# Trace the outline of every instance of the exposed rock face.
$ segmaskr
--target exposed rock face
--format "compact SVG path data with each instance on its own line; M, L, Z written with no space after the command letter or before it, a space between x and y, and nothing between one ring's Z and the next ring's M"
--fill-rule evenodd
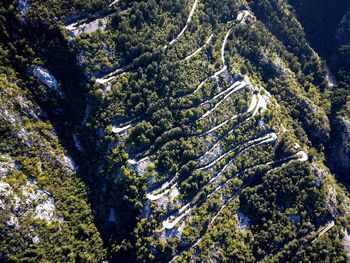
M55 203L54 199L49 192L38 188L37 184L35 180L28 180L26 184L21 187L22 188L16 190L7 183L3 181L0 181L0 197L1 195L0 207L2 210L7 212L10 217L9 218L6 223L7 225L12 227L19 228L20 226L20 222L27 218L31 217L35 219L40 219L45 221L50 222L56 219L61 222L64 219L55 213ZM13 198L8 198L11 196Z
M61 98L64 98L64 95L57 80L56 79L48 70L38 65L35 65L30 71L34 77L38 78L41 83L51 89L55 90Z
M12 262L18 262L17 258L23 258L22 252L27 254L26 250L41 246L45 247L47 251L51 251L50 245L59 246L60 242L66 245L70 243L65 236L69 235L70 227L66 227L66 218L74 213L85 209L82 205L66 213L63 203L67 200L64 196L65 187L63 182L68 182L72 180L77 180L75 172L77 168L73 160L66 151L59 143L58 134L48 120L47 116L36 103L32 101L32 97L23 87L23 82L11 75L0 74L0 127L1 131L0 160L0 229L1 233L0 250L0 262L2 256ZM58 81L43 68L39 67L34 71L29 73L35 74L48 89L56 93L54 89L59 88ZM56 235L48 237L48 233L54 231ZM85 213L83 217L79 222L83 222L87 218ZM76 194L69 190L71 198ZM57 261L55 260L43 260L47 261ZM83 200L84 196L78 199Z
M9 154L0 153L0 208L6 215L5 224L10 227L21 228L21 222L29 218L34 219L38 219L50 222L54 219L62 220L62 217L56 215L55 201L52 194L38 187L36 180L32 179L31 175L20 184L13 184L14 174L18 173L22 173L22 165L18 163L15 157ZM39 108L32 105L28 102L27 98L22 95L10 99L5 97L1 97L0 118L2 124L6 126L13 139L22 144L22 146L16 145L17 148L21 147L22 151L30 151L33 147L33 145L39 135L33 126L37 123L41 122L43 115ZM57 154L42 140L41 147L54 156ZM57 83L54 78L46 76L47 84L55 86ZM8 94L17 93L18 86L8 86ZM26 122L32 121L32 126L26 127ZM37 68L36 74L40 75L40 68ZM42 158L41 164L48 159ZM11 144L6 146L8 149L12 148ZM41 165L38 169L42 171ZM26 128L16 128L18 127L24 127ZM4 148L0 150L3 152ZM1 80L6 81L6 79Z
M349 32L350 26L350 9L343 17L341 21L338 29L336 33L336 37L339 43L342 44L348 44L346 43L350 42L350 36Z
M276 76L287 77L288 74L287 69L280 57L276 56L271 56L271 57L265 52L261 52L260 56L261 58L262 63L263 62L266 69L265 70L269 71L272 76Z
M350 260L350 234L348 230L349 229L344 228L342 229L343 231L344 236L342 242L342 243L347 256L347 259Z
M19 13L20 15L24 15L28 12L32 5L31 4L28 0L19 0L18 3Z

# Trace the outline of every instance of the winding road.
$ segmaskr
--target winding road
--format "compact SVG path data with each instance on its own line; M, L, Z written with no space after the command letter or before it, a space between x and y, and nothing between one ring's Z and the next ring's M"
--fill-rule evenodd
M194 208L196 207L196 205L192 205L192 201L191 201L178 210L180 215L175 218L174 220L170 221L171 216L170 215L167 219L163 221L163 229L171 229L187 214ZM277 135L274 133L272 133L252 141L257 142L250 146L248 147L247 147L240 152L236 154L233 159L235 159L242 154L250 149L259 145L271 142L277 139ZM209 198L217 192L225 185L228 183L226 182L225 184L218 186L215 190L208 194L207 195L205 199ZM216 161L217 162L228 155L228 154L232 152L234 150L231 150L231 151L225 154L221 157L214 161ZM210 180L206 185L208 185L215 181L218 177L219 176L216 176ZM212 162L210 165L213 166ZM229 161L232 162L233 160Z
M248 186L248 183L244 183L233 195L232 197L225 201L221 208L220 209L212 218L207 226L205 231L203 231L199 238L193 244L179 252L174 255L174 257L168 262L170 263L174 262L177 258L185 252L195 247L202 241L205 236L205 235L208 230L213 224L218 217L222 212L240 193L244 188ZM276 164L287 161L293 160L298 156L300 157L296 159L303 162L305 158L301 158L305 153L301 151L288 157L258 165L257 166L246 169L226 181L225 185L238 176L243 174L256 168L262 165L269 165ZM313 242L317 240L334 226L334 221L333 221L328 224L326 228L325 228L320 232L318 236ZM178 221L177 219L177 223L185 216L183 215ZM217 189L223 186L221 184ZM210 195L210 196L216 192L216 190ZM172 224L168 225L166 226L172 226ZM188 211L186 214L189 213Z
M203 48L205 48L205 46L209 44L214 34L211 34L207 40L204 45L199 48L191 54L184 58L185 61L190 59L197 54L200 53Z
M221 48L221 52L222 68L216 72L212 75L208 77L200 83L197 87L192 93L193 94L197 93L205 84L208 80L215 78L216 78L221 74L227 70L227 67L224 54L225 52L225 48L227 41L232 29L229 29L226 34L223 42Z
M158 188L147 193L147 198L152 201L156 201L164 196L177 185L178 171L171 180L164 183ZM241 122L231 129L223 136L218 140L206 151L202 154L195 159L198 160L204 156L211 152L228 136L233 133L236 128L254 117L254 114L243 121ZM252 101L249 107L250 111L254 111L255 114L259 111L257 109L262 105L258 103L258 99L254 100L252 98ZM218 127L221 127L231 120L237 117L235 115L212 129L218 129Z
M174 44L184 33L191 22L198 3L198 0L195 0L192 6L190 13L186 22L186 24L180 32L174 39L169 42L169 44L164 46L164 49L168 48L168 46L170 46Z

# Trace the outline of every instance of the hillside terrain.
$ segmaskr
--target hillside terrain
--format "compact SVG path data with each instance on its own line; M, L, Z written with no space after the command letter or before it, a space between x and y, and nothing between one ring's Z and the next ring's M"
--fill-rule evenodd
M9 262L348 262L350 258L350 201L349 197L350 173L350 4L344 0L329 1L263 0L151 0L145 1L113 0L2 0L0 7L0 261Z
M333 128L331 134L331 140L328 146L329 164L333 171L341 175L341 178L345 179L347 184L349 181L349 148L348 144L349 136L349 127L348 123L349 113L348 108L350 103L349 98L350 90L349 86L350 66L350 59L349 46L350 40L349 36L350 14L350 4L348 1L338 0L333 2L323 1L291 1L297 12L304 27L308 37L312 45L327 63L328 74L334 85L332 99L332 111L329 117Z

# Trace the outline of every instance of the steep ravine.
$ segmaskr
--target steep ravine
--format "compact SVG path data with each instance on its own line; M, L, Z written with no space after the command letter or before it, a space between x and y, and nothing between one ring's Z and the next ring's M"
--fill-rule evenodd
M28 55L26 49L19 51L22 57L28 57L31 55L38 55L44 68L56 79L60 86L63 95L59 96L43 94L41 90L37 88L38 80L34 78L30 72L30 68L35 65L35 61L28 61L14 60L13 67L19 74L19 78L23 80L24 84L29 87L29 91L34 99L33 103L39 105L42 111L46 113L47 119L52 125L56 136L66 152L72 159L78 169L76 171L78 177L82 179L88 189L88 201L94 212L94 222L102 236L106 239L108 239L106 220L107 212L108 208L104 207L106 203L103 191L104 185L98 185L96 178L97 164L90 161L92 156L99 156L98 148L89 146L96 144L98 140L98 136L95 129L87 127L83 122L88 104L95 105L94 97L89 95L89 83L81 68L78 67L77 59L69 43L60 30L58 26L50 26L41 20L32 23L30 22L22 23L15 17L10 14L7 21L13 33L13 41L15 42L16 38L20 38L27 42L33 49L32 54ZM82 150L77 149L77 140L81 146ZM46 48L48 44L51 48Z
M325 144L327 161L328 165L331 169L346 186L350 184L348 172L350 165L350 152L345 144L349 137L349 132L347 126L347 116L349 113L347 109L348 100L347 98L350 94L350 89L349 78L350 70L343 65L344 56L339 50L343 44L347 44L346 30L349 23L350 2L345 0L327 1L299 1L289 0L290 4L292 4L300 21L305 29L306 35L313 47L327 64L329 68L328 70L337 83L332 88L332 107L331 111L328 115L331 124L330 141Z
M41 2L33 0L34 6L29 13L32 20L13 15L16 11L11 10L6 26L12 34L8 34L11 55L3 72L10 76L11 67L19 77L10 77L20 89L26 89L29 100L47 114L46 127L52 135L48 136L43 123L38 124L38 141L55 138L56 143L50 144L51 156L63 150L70 162L76 180L67 187L71 179L62 174L60 180L53 186L57 176L48 169L41 169L41 152L25 166L29 178L35 175L44 190L33 192L44 198L49 195L44 186L48 184L58 197L61 191L66 195L56 202L58 208L64 207L64 217L57 216L59 222L69 225L71 232L65 233L75 246L57 244L57 255L69 262L203 262L248 262L319 261L346 262L346 254L341 233L349 229L349 197L325 165L323 145L329 138L329 101L324 98L328 93L325 70L317 53L313 52L304 36L302 28L284 1L203 0L173 1L113 1L108 8L108 19L96 22L107 3L96 1L96 9L79 10L79 1L73 2L69 12L65 9L65 0ZM73 14L72 20L83 24L88 10L88 21L93 21L93 30L69 36L71 27L64 27L57 14ZM27 243L25 255L36 261L42 252L47 261L56 261L49 251L36 247L37 237L33 236ZM0 113L7 118L6 125L20 130L19 135L26 136L26 131L14 124L6 109ZM52 13L45 8L53 3L62 4ZM25 164L27 154L15 151ZM12 113L15 108L3 103ZM1 128L2 135L7 133L6 126ZM296 42L291 31L299 38ZM30 186L37 181L28 180ZM130 65L130 70L120 70ZM0 192L6 184L0 184Z
M95 114L94 110L96 106L100 104L95 97L89 94L90 84L84 73L78 65L77 58L70 45L61 33L57 28L49 29L46 24L32 26L29 24L24 28L23 32L30 32L30 34L24 36L37 48L36 52L41 55L51 73L57 79L60 84L64 94L64 98L58 102L57 108L62 110L58 115L56 109L52 107L53 101L50 99L46 100L42 100L41 96L34 91L33 93L38 103L44 111L48 113L48 118L53 125L60 141L63 146L79 168L76 174L85 182L88 192L89 202L94 212L94 221L102 237L107 245L111 234L110 226L111 221L109 203L112 199L106 195L107 190L110 191L108 178L102 179L98 178L100 166L97 160L104 158L98 145L100 138L99 129L95 127L87 126L86 123ZM45 43L52 42L53 45L48 53L43 52ZM22 76L26 77L27 71ZM88 106L90 110L86 112ZM76 145L80 145L80 149Z

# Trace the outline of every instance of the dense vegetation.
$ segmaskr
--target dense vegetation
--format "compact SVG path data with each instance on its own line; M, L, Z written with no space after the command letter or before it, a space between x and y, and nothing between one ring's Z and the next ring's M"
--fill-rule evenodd
M291 0L290 2L296 10L297 14L305 28L308 38L317 52L321 54L324 60L327 62L329 69L334 75L337 84L333 89L331 94L332 110L330 116L332 128L331 139L327 146L327 150L329 158L329 163L333 170L341 175L341 178L348 182L348 174L346 164L339 158L338 153L339 149L343 148L341 144L342 138L347 132L340 120L338 119L349 115L343 110L349 102L350 90L350 72L349 33L350 27L349 18L350 2L341 0L333 1L295 1ZM338 156L334 158L331 156Z
M1 164L2 168L1 183L2 188L1 197L1 240L0 249L11 261L32 262L44 261L71 262L79 261L94 262L103 259L105 253L99 233L94 225L92 212L88 203L87 190L82 181L78 178L73 165L61 146L52 126L46 119L45 113L33 102L32 97L28 91L16 85L26 86L22 82L10 68L2 67L0 88L1 100ZM23 198L37 186L45 190L49 197L53 197L58 220L48 220L43 216L38 219L33 211L37 211L36 205L41 201L35 197L34 203ZM26 190L29 184L30 188Z
M0 250L10 261L19 262L46 262L50 261L61 262L74 262L78 261L93 262L102 260L105 256L105 250L99 233L94 223L94 218L88 199L88 190L78 175L61 143L64 133L59 138L50 120L53 112L63 105L57 99L57 95L26 74L28 69L33 63L40 64L45 62L37 55L36 50L41 50L43 42L49 45L57 45L57 41L53 40L49 43L43 39L38 39L37 45L32 45L32 39L23 37L22 39L14 38L15 30L20 34L22 29L14 19L15 10L5 2L1 2L1 32L3 40L0 47L1 59L0 103L1 107L1 167L3 167L1 178L2 189L1 196L1 235ZM36 187L43 189L54 202L55 214L63 220L48 221L26 212L35 210L39 200L35 200L33 204L25 200L26 192ZM62 126L61 131L69 132L69 124ZM54 124L62 124L58 115ZM20 221L18 224L9 224L10 220ZM26 190L28 182L36 182ZM14 203L15 194L21 201ZM70 78L67 82L74 82L74 78ZM7 192L8 187L14 191ZM70 118L73 123L75 118ZM51 53L47 48L46 52Z
M346 262L346 253L341 239L348 228L348 194L326 167L325 149L334 135L332 115L340 109L338 119L350 112L341 92L348 92L349 45L339 46L337 63L342 82L334 93L326 79L327 71L319 55L313 51L292 7L286 1L268 0L247 1L241 0L175 1L170 0L120 1L111 6L105 1L66 1L60 0L32 1L29 10L20 14L18 1L6 0L0 4L1 118L1 158L14 160L17 169L8 169L8 174L0 179L15 189L24 189L27 180L34 179L38 188L48 191L55 201L57 220L51 223L21 217L20 228L8 228L10 211L0 211L0 251L7 259L19 262L99 262L107 258L111 262L166 262L170 261L263 262L305 261L318 262ZM36 77L32 70L41 65L56 79L64 96ZM79 168L66 171L68 155L74 159ZM35 118L21 108L29 108L36 112ZM8 112L16 116L16 123L11 122ZM26 103L15 103L20 96ZM33 239L35 234L42 240Z

